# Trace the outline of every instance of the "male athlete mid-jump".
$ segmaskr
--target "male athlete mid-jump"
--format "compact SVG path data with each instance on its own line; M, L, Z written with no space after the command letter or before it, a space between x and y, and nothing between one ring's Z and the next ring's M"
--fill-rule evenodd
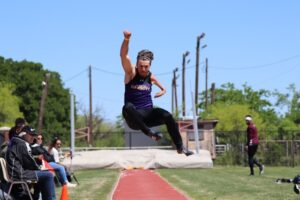
M173 142L175 145L179 154L184 154L188 156L194 153L183 146L182 139L178 129L178 125L171 114L167 110L155 107L154 109L151 94L152 88L152 84L156 85L161 90L155 94L154 98L160 97L166 93L165 89L157 79L150 71L151 64L153 59L153 53L148 50L143 50L138 53L137 58L136 65L133 65L128 55L129 45L131 34L129 31L123 31L124 39L122 43L120 53L122 65L125 73L125 103L123 107L122 113L129 127L136 130L140 130L148 136L157 141L162 138L162 134L159 132L155 132L149 127L165 124Z

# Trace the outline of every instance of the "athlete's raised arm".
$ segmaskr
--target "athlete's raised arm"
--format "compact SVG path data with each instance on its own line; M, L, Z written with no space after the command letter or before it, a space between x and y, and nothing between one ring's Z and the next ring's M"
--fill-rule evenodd
M122 33L124 34L124 39L121 46L120 53L122 65L125 73L125 83L127 83L134 77L135 73L135 66L132 65L130 58L128 54L129 48L129 41L131 36L131 32L130 32L126 30Z

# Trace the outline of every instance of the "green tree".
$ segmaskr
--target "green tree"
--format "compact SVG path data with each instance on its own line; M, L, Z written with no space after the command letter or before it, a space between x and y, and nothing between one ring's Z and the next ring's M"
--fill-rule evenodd
M291 139L289 140L293 139L294 135L294 133L298 130L299 132L299 126L292 121L291 119L287 118L283 118L280 123L279 126L279 130L278 128L279 132L279 139Z
M219 121L217 127L216 125L216 130L229 131L235 130L238 131L245 130L245 115L249 114L253 116L253 119L255 119L255 123L259 130L265 128L265 125L260 117L258 113L250 109L248 105L242 104L235 104L227 105L226 103L220 102L211 106L206 114L205 118L208 119L218 119Z
M282 120L279 125L280 134L280 138L292 139L293 135L295 132L299 132L300 128L300 91L297 91L295 84L291 84L287 89L288 89L288 93L284 94L279 92L280 91L275 90L274 94L277 98L275 105L279 107L281 110L285 110L285 113L283 113Z
M224 107L232 105L245 105L249 109L248 113L253 112L258 114L263 122L268 125L268 129L276 129L279 122L279 118L277 117L276 113L272 104L268 99L272 96L272 93L268 91L263 89L256 91L246 84L242 85L242 89L236 89L233 83L227 83L221 85L221 87L216 89L215 94L215 103L222 103ZM202 117L206 118L207 112L204 108L204 103L200 103L199 106L203 112ZM204 99L205 94L201 92L200 98L201 102L205 102ZM214 105L209 105L210 107Z
M44 126L44 131L48 133L52 136L57 135L61 135L66 141L70 136L70 99L69 90L63 88L59 74L55 72L51 72L50 81L49 79L48 95L46 101L45 107ZM40 106L40 96L38 104ZM41 88L39 93L41 94ZM40 84L41 86L41 81Z
M15 85L15 89L12 94L20 98L19 109L23 114L27 122L33 126L37 126L40 103L42 91L42 82L44 79L46 72L51 74L49 83L48 96L46 100L43 131L49 137L56 135L63 135L67 137L69 136L69 130L70 126L69 119L70 114L69 91L64 88L59 73L44 70L42 64L31 62L25 60L20 62L0 57L0 79L8 83Z
M13 85L2 82L1 84L0 82L0 126L13 126L14 124L14 120L18 117L23 117L23 115L20 111L19 109L20 99L16 96L12 94L14 90L14 89Z

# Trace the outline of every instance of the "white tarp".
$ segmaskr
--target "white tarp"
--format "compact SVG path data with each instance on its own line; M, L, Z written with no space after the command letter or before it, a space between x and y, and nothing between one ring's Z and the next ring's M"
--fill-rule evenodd
M142 168L146 169L165 168L213 168L213 163L209 151L205 150L200 150L198 156L197 154L189 156L188 157L182 154L177 154L176 150L147 149L148 150L105 150L89 151L75 152L72 161L72 170L85 169L107 168L114 169L119 169ZM66 158L63 163L70 167L71 162L70 158Z

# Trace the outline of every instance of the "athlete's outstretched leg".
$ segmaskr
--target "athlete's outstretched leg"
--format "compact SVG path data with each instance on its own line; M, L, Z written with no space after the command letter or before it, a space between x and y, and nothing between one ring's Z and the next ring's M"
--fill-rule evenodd
M159 108L153 108L148 114L146 118L145 117L145 122L149 127L165 124L167 127L168 132L172 140L176 147L178 153L183 153L188 156L194 154L183 146L182 138L181 137L178 127L178 125L172 115L167 111L163 109Z

